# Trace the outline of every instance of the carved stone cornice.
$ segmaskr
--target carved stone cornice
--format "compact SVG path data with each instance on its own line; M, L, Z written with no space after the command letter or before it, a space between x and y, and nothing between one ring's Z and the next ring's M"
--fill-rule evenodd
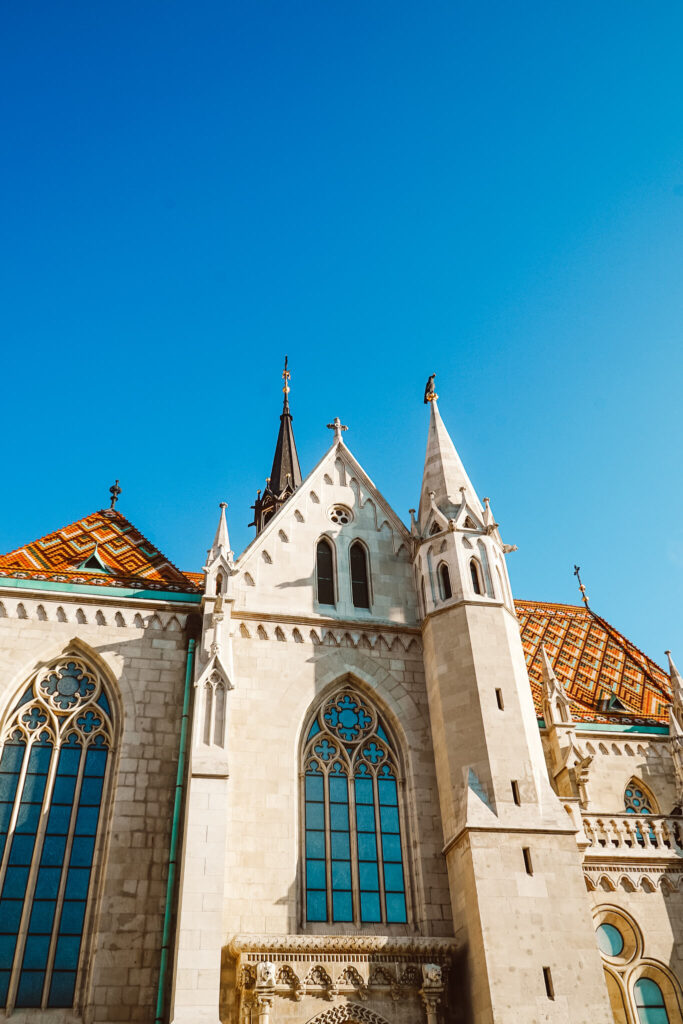
M314 954L323 960L326 954L367 954L378 953L388 956L448 957L456 952L459 946L455 938L447 938L415 936L339 935L284 935L236 934L229 940L228 949L233 956L248 953Z

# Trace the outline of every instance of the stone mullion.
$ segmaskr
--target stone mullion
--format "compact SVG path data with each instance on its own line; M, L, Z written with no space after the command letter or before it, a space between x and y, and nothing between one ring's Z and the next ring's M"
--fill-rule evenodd
M375 830L377 850L377 864L381 913L382 921L386 924L387 918L386 897L385 886L382 841L381 818L377 773L375 768L372 775L373 793L373 797L375 820Z
M83 745L81 749L81 754L73 801L66 842L59 887L55 903L55 913L46 966L46 973L41 1007L45 1009L47 1005L56 949L57 940L63 905L67 876L73 841L87 753L87 747ZM90 875L92 879L92 866Z
M355 790L354 778L349 767L347 775L347 801L349 820L350 860L352 895L353 919L357 925L362 923L360 897L359 858L358 849L358 835L356 815Z
M40 821L36 831L30 868L24 898L24 903L17 936L17 941L6 1002L6 1012L8 1016L12 1013L16 997L30 918L33 906L33 897L47 824L48 814L51 803L59 756L59 749L55 741L52 741L52 754L46 780L41 809ZM22 769L25 773L33 744L27 744L27 754ZM15 797L15 811L17 814L21 799Z
M332 870L331 831L330 797L329 788L329 768L325 765L324 776L324 809L325 831L325 860L326 882L327 921L331 924L334 920L333 911Z
M406 923L412 923L414 919L414 896L413 892L414 874L412 863L409 859L409 845L407 841L408 835L405 807L405 798L406 786L404 778L398 778L398 772L394 769L396 777L397 791L397 805L399 820L399 839L401 850L404 893L406 904Z

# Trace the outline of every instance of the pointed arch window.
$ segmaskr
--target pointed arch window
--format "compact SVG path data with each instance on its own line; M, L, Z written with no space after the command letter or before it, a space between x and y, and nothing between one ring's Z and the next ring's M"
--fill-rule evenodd
M91 894L91 877L113 735L111 711L101 676L77 654L63 658L37 673L10 713L0 732L0 1006L11 1012L14 1007L69 1007L73 1006L86 911Z
M316 552L317 596L319 604L335 605L334 557L331 542L324 537L318 541Z
M634 985L634 994L639 1024L669 1024L669 1020L662 991L657 983L650 978L639 978Z
M452 591L448 566L444 561L439 566L438 570L439 586L441 598L443 600L449 600L452 596Z
M368 573L368 559L366 549L360 541L355 541L350 547L350 564L353 606L359 608L370 609L370 599Z
M646 790L641 782L634 777L628 784L625 790L624 797L625 810L627 814L640 815L649 815L658 813L655 803L650 793Z
M481 573L479 565L476 559L472 558L470 561L470 570L473 588L475 594L480 595L484 594L481 580Z
M406 923L407 912L402 829L403 816L396 751L379 714L369 700L347 685L323 702L308 731L303 755L305 856L304 863L306 905L305 917L308 922Z

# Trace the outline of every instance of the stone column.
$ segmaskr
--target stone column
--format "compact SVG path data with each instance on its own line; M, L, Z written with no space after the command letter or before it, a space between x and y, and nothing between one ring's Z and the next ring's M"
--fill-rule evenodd
M443 992L443 979L442 968L435 964L422 964L423 982L420 992L425 1007L427 1024L438 1024L438 1008L440 1004Z

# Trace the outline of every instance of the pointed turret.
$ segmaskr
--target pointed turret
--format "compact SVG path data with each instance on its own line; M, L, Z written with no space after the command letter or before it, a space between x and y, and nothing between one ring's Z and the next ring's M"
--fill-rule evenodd
M229 561L233 561L233 553L230 548L230 544L226 516L227 503L221 501L220 506L220 510L219 522L212 546L209 550L208 555L208 561L210 562L220 555L224 556Z
M674 706L677 704L683 711L683 679L673 660L671 651L665 651L668 658Z
M257 533L261 531L268 521L301 483L302 477L292 426L292 417L289 406L289 382L288 360L285 356L285 364L282 376L284 383L283 391L284 395L283 410L280 419L280 427L270 476L266 480L266 487L263 493L259 490L254 506L254 521L249 525L256 525Z
M683 679L674 662L670 651L666 651L669 665L673 699L669 711L669 740L675 778L677 795L677 806L673 813L680 813L683 806Z
M543 706L546 725L559 723L568 724L572 723L571 703L562 685L556 675L544 645L541 643L541 668L543 680Z
M436 395L427 397L430 407L430 423L418 515L419 525L424 532L429 520L433 502L442 514L451 519L461 507L463 498L474 512L482 513L482 507L464 467L439 413Z

